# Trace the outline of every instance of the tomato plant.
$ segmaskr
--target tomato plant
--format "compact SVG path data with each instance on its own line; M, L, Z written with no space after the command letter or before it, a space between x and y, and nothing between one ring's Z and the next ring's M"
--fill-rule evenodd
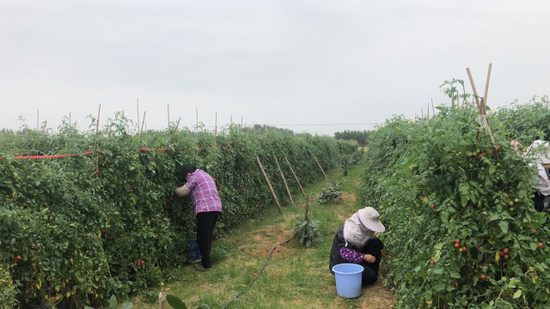
M186 182L178 171L184 164L191 163L208 172L216 181L224 207L223 216L215 232L220 233L250 217L260 214L268 207L273 207L273 199L255 158L260 159L280 200L287 201L288 197L275 161L276 156L285 175L291 175L286 158L303 184L322 178L322 172L310 158L315 154L326 171L336 165L340 156L352 153L357 149L356 144L334 140L328 137L307 135L296 136L279 132L268 132L260 134L246 133L233 126L215 135L208 132L195 133L185 129L176 132L145 132L139 137L133 129L134 125L120 112L95 134L95 125L87 132L81 133L64 123L56 133L34 131L24 127L18 132L4 133L0 137L0 192L0 303L10 306L37 307L47 304L64 308L105 305L112 294L120 299L170 279L172 270L186 263L186 241L195 238L195 223L192 206L188 200L174 197L174 188ZM18 156L64 154L81 154L88 150L92 153L78 156L50 159L14 159ZM297 183L287 176L291 192L299 192Z
M537 172L508 146L513 137L527 144L541 137L541 129L535 119L528 119L537 114L547 115L549 111L547 104L531 103L526 106L519 106L492 112L487 116L496 145L492 144L486 130L478 128L478 112L476 107L438 106L440 112L434 118L409 120L402 117L395 117L387 121L385 125L369 135L369 151L361 191L363 202L368 205L376 205L387 228L387 232L381 236L390 254L385 269L386 283L395 289L399 306L406 308L428 307L449 308L511 308L544 306L550 297L549 250L543 244L550 240L548 234L539 228L546 220L546 214L535 212L531 199L533 192L530 181ZM548 125L548 119L540 120L544 127Z

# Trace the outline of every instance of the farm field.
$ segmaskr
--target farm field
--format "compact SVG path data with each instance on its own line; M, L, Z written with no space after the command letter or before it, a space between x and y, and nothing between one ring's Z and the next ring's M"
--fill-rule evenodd
M299 185L292 173L305 186L323 175L322 171L335 167L343 155L357 153L356 144L324 137L273 132L258 133L233 127L218 133L181 131L147 132L141 135L131 131L133 127L122 114L116 114L107 126L82 133L67 125L55 133L25 129L18 132L4 132L0 137L0 173L2 180L0 187L0 304L8 308L16 307L31 308L47 305L57 308L103 307L112 296L122 300L174 279L176 269L187 262L186 242L194 237L195 222L190 199L175 198L174 189L182 183L181 167L191 162L210 173L215 181L224 205L223 219L216 225L219 232L226 232L276 206L271 190L278 195L280 203L285 204L289 199L281 174L286 174L290 192L299 192ZM265 176L271 181L270 188Z
M550 300L550 236L547 224L548 214L534 210L532 182L539 175L529 146L536 140L550 140L550 104L547 97L535 97L530 103L486 110L451 92L452 104L437 107L438 112L429 117L409 119L397 115L369 134L365 159L355 167L339 165L360 153L356 144L324 136L294 135L271 131L258 134L233 127L217 136L207 132L151 132L143 136L129 133L127 121L119 115L98 133L81 134L65 126L60 134L46 134L30 130L0 136L1 205L0 210L0 303L5 307L35 308L47 303L52 308L104 307L111 295L122 301L132 298L135 308L154 308L159 290L169 288L168 293L180 297L192 308L202 304L221 309L256 276L271 247L289 239L297 218L304 218L306 202L290 172L295 171L310 197L310 219L321 221L319 232L326 239L317 246L306 248L295 239L277 248L256 282L229 306L233 308L405 308L545 308ZM364 290L361 298L350 300L337 297L334 282L327 266L333 232L353 213L365 205L377 208L388 231L379 237L386 243L380 282ZM186 241L195 237L192 207L188 200L174 198L173 189L183 182L177 172L188 161L204 167L214 177L224 204L224 217L217 227L213 255L215 268L205 273L196 272L187 262ZM330 181L339 181L344 193L341 205L316 205L316 197L328 184L323 177L328 170ZM280 172L284 173L296 203L292 206ZM281 205L281 215L265 178L264 171ZM509 145L519 143L517 151Z
M325 239L318 246L306 248L295 239L288 243L275 248L265 268L255 283L227 308L377 308L382 309L391 308L395 301L393 294L383 286L383 277L373 286L363 288L361 297L354 299L345 299L337 296L334 279L328 270L328 259L334 233L352 214L362 207L357 195L360 182L359 178L363 171L363 163L349 171L348 177L343 177L341 169L333 169L328 175L330 181L337 181L342 185L343 201L338 204L316 205L316 198L326 184L323 176L314 184L305 188L306 194L310 196L310 210L313 220L320 220L320 230ZM168 292L181 298L189 308L195 308L202 303L207 304L212 308L222 308L251 281L262 265L272 247L285 241L293 235L291 229L295 226L297 217L304 217L306 200L303 196L295 199L295 205L285 205L283 216L274 208L267 210L265 214L242 225L214 242L214 266L208 273L198 272L190 266L184 268L180 275L181 281L167 284ZM158 304L148 304L142 296L133 299L134 308L158 308Z

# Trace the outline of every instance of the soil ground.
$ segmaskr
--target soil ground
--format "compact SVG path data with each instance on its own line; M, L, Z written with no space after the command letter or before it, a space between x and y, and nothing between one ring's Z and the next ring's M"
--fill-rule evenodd
M295 238L286 244L276 247L256 281L249 288L245 288L260 270L272 248L276 245L287 241L292 235L291 229L295 224L296 217L303 217L305 212L306 197L294 197L295 205L283 207L283 215L279 214L274 207L239 226L213 243L213 260L214 266L209 272L198 272L190 266L184 268L180 281L168 284L168 293L178 296L187 304L188 308L195 308L200 304L208 304L211 309L223 308L238 292L246 291L227 308L325 308L329 309L344 308L364 308L379 309L392 308L395 303L395 296L383 284L384 278L380 277L374 285L363 288L361 296L356 299L345 299L337 296L334 278L328 270L328 260L334 232L348 218L361 207L356 192L359 185L360 170L352 170L345 179L338 171L331 172L328 177L332 181L339 181L342 185L342 202L335 205L315 205L315 197L326 184L324 179L317 184L306 187L306 195L312 196L310 211L312 219L321 221L320 230L325 240L316 247L304 248ZM148 304L143 297L137 297L133 300L134 308L158 308L158 304Z

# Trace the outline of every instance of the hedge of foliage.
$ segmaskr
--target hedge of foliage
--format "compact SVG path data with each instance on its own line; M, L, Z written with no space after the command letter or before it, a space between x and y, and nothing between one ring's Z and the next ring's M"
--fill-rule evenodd
M286 156L303 185L318 179L323 175L312 158L314 154L326 171L335 166L341 155L356 151L356 144L336 141L331 138L307 135L296 136L275 132L258 134L244 133L233 127L217 135L203 131L196 135L187 130L172 132L151 132L139 137L129 129L131 125L120 113L96 134L94 126L85 135L65 124L54 134L25 129L16 134L3 134L0 138L0 193L0 303L4 307L36 307L46 304L63 308L101 305L113 295L122 300L128 295L170 279L174 268L186 263L186 240L194 239L194 222L192 206L188 200L175 198L173 190L184 178L178 172L184 164L191 163L211 174L217 183L224 207L223 216L217 230L222 231L273 206L271 194L255 159L259 157L280 200L287 203L288 197L275 162L277 158L293 194L299 193L298 187L285 160ZM50 159L15 159L16 155L78 154L88 150L93 151L88 155ZM138 149L150 146L150 151ZM161 152L154 148L168 148Z
M550 111L546 97L525 105L515 105L490 112L488 119L496 144L492 144L486 130L477 128L478 108L439 107L439 112L434 118L411 120L396 116L370 135L367 163L361 191L363 202L378 209L387 228L382 237L389 255L385 260L385 283L394 289L399 308L546 308L550 297L550 262L549 235L546 227L542 227L548 214L535 212L532 201L533 191L530 181L538 172L510 148L511 139L519 140L526 146L550 132Z

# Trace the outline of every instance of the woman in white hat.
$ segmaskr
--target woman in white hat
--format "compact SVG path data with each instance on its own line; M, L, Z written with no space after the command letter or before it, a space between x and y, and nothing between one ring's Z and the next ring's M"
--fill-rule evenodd
M373 207L365 207L354 214L351 218L347 219L343 226L339 228L334 238L330 256L329 268L333 276L332 266L343 263L354 263L362 265L364 268L362 275L362 281L363 285L369 285L375 283L378 277L381 253L383 248L383 244L381 240L374 237L374 233L382 233L386 230L384 226L379 220L379 214Z

